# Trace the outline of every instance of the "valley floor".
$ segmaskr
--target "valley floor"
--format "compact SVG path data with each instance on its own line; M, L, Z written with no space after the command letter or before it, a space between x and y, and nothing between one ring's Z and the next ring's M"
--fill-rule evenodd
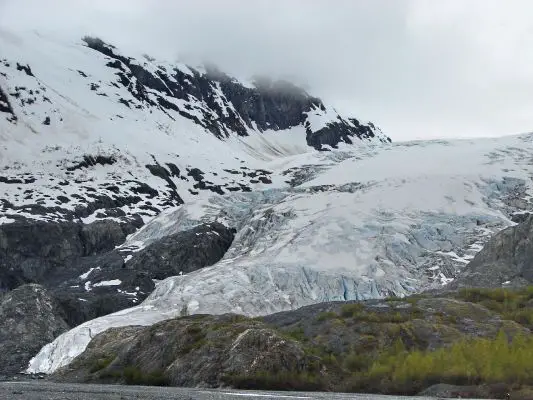
M29 382L0 382L0 400L112 400L138 399L149 400L172 400L176 399L185 400L202 400L263 399L308 399L341 400L355 399L360 400L395 400L401 398L394 396L385 396L316 392L309 393L303 392L278 392L256 391L211 390L188 388L170 388L135 386L72 384L60 384L43 381L31 381ZM424 397L416 397L416 399L424 400ZM401 397L406 400L409 398Z

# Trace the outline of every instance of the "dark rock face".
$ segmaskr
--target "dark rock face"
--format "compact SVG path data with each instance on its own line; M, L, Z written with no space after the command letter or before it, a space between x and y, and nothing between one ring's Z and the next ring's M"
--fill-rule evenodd
M97 221L90 224L81 225L80 234L81 241L83 244L83 255L86 256L94 255L111 250L116 246L123 243L127 236L135 231L135 226L120 224L113 221Z
M116 246L124 242L126 236L134 231L135 227L111 221L100 221L87 225L69 222L52 223L40 221L25 221L8 224L0 225L0 290L10 290L24 283L50 281L55 276L71 270L71 266L80 258L111 250Z
M334 148L336 148L339 142L353 144L354 140L370 139L375 137L373 124L363 125L353 118L349 120L350 124L344 120L337 121L329 124L325 127L313 133L310 129L307 129L307 144L318 150L322 150L322 145L328 145ZM390 137L387 142L391 142Z
M191 230L166 237L150 245L145 249L133 255L132 259L127 263L127 268L146 272L152 279L163 279L170 276L189 273L203 267L212 265L221 259L230 246L234 238L235 231L227 228L219 223L198 226Z
M96 218L115 217L120 217L123 223L139 227L143 225L142 217L138 213L132 214L125 218L126 214L120 207L136 205L144 200L139 196L130 194L114 195L113 198L105 194L99 194L83 187L80 191L84 196L76 193L71 195L71 198L65 197L61 200L59 195L56 202L57 206L43 206L40 199L33 203L21 205L16 205L5 199L0 199L0 210L4 211L11 219L22 222L26 221L26 217L18 214L19 210L20 211L37 216L48 216L53 215L56 220L62 222L72 222L89 216L98 211ZM73 210L61 207L65 202L69 202L74 198L79 199L85 204L77 205ZM24 181L15 178L15 179L0 177L0 182L18 184L27 184L31 183L31 179ZM33 199L32 190L28 189L27 199ZM66 184L60 181L59 185ZM139 188L144 187L139 183ZM135 189L131 190L135 193Z
M3 91L1 87L0 88L0 113L5 113L9 114L8 119L9 121L14 122L18 119L17 118L14 113L13 109L6 94Z
M26 368L30 359L37 354L41 347L50 342L62 333L69 329L67 324L62 317L62 311L54 299L42 286L34 284L21 286L0 298L0 356L0 375L11 375L17 373Z
M152 280L146 273L122 268L124 261L118 254L114 253L116 260L116 265L108 264L105 269L93 270L84 282L78 277L62 282L57 287L49 289L64 311L65 319L72 327L92 319L137 305L149 295L155 286ZM97 265L93 257L88 265ZM106 255L107 261L109 262L110 255ZM105 257L99 257L100 261Z
M0 225L0 293L8 291L26 283L39 283L45 286L63 308L66 320L71 327L89 320L139 304L152 292L155 286L153 280L190 272L213 264L220 260L232 243L235 231L217 223L203 225L163 238L136 252L125 249L114 249L125 241L127 235L135 231L135 226L107 220L86 224L66 222L59 223L36 221Z
M69 275L54 277L53 281L62 283L57 287L51 289L66 313L66 318L70 325L74 326L89 320L139 304L156 288L152 279L164 279L168 277L191 272L213 264L220 260L232 243L235 232L217 223L200 226L163 238L135 253L131 253L127 250L113 250L94 256L81 258ZM130 259L125 263L125 257Z
M66 168L67 171L73 171L79 169L88 168L92 166L99 165L112 165L116 162L116 158L112 156L96 155L98 156L84 155L83 161Z
M21 65L21 64L17 62L17 70L19 71L23 71L29 76L34 76L29 65Z
M530 215L522 222L515 226L505 229L493 236L485 246L463 270L455 280L449 284L449 288L472 287L499 287L503 285L507 287L515 287L533 284L533 216Z
M176 204L179 205L185 203L180 196L177 191L177 186L171 178L174 175L173 172L170 172L165 168L158 163L154 165L146 165L146 168L155 176L157 176L167 182L167 186L170 190L170 193L168 205ZM178 168L174 166L175 167L174 171ZM178 171L178 177L179 175L179 169Z
M196 315L162 322L150 327L130 327L110 329L96 336L85 352L75 359L72 364L59 370L52 376L52 380L83 382L127 382L129 378L121 373L126 369L138 371L138 379L142 381L143 374L148 375L154 371L166 370L165 377L169 385L184 386L217 387L224 384L227 377L260 371L275 373L293 373L312 368L317 357L306 355L301 345L294 340L287 339L261 322L249 320L235 315L210 316Z

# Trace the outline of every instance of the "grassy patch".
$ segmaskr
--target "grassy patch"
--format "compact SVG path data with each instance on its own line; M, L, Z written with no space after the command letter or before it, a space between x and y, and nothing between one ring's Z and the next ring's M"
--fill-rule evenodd
M343 361L343 365L348 371L353 372L358 372L367 370L373 363L373 359L371 355L367 353L350 353L345 357Z
M187 344L183 348L181 352L182 354L186 354L192 351L201 347L207 343L206 336L206 332L201 326L194 324L186 328L186 332L188 335L187 340Z
M389 303L398 302L405 302L405 298L404 297L394 296L396 295L385 298L387 299L384 300Z
M164 386L170 386L170 379L168 378L163 370L157 370L149 372L143 372L140 368L133 366L127 366L123 368L111 368L103 371L99 374L99 378L104 380L110 379L113 381L122 381L128 385Z

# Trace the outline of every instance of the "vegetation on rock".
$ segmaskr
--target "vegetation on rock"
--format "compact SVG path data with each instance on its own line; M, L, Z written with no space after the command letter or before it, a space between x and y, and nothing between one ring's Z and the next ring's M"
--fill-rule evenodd
M252 319L237 315L192 315L161 322L150 327L113 328L97 336L86 351L69 366L57 372L53 378L66 381L218 387L223 386L251 389L296 390L331 390L413 395L435 384L468 385L478 397L493 397L512 389L527 394L529 382L533 382L533 336L530 331L533 311L533 287L518 290L496 289L465 289L433 296L419 295L404 299L395 298L360 302L338 302L317 304L288 312Z

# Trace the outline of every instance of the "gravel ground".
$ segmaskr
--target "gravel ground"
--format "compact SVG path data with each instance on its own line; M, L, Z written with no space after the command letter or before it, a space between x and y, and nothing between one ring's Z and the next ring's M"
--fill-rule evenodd
M155 400L196 400L271 399L289 399L302 400L313 399L346 400L350 399L365 400L399 400L399 397L346 394L312 392L314 393L251 391L218 390L182 388L105 385L73 384L58 384L41 380L33 381L12 381L0 382L0 400L128 400L132 399ZM430 399L428 398L416 397L416 400ZM401 400L410 399L402 396Z

